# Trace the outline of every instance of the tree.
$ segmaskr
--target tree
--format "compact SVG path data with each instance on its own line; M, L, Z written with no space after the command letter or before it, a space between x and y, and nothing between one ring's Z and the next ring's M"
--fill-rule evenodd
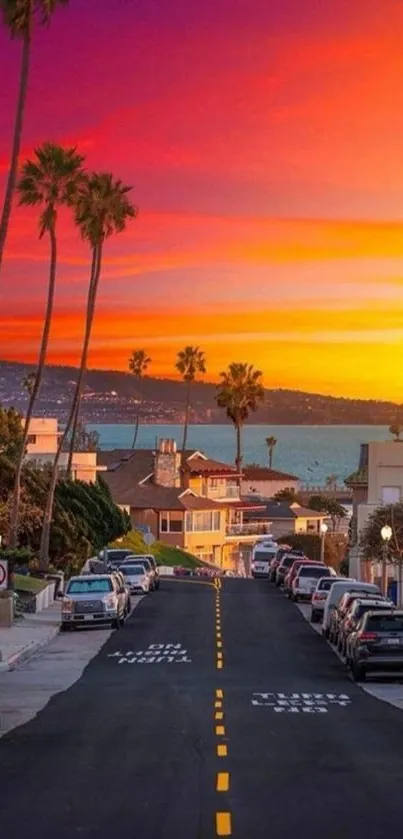
M80 421L77 426L76 433L76 450L82 452L96 452L100 451L100 434L95 430L88 431L84 424ZM70 447L70 437L65 442L63 451L69 451Z
M13 408L6 408L0 407L0 455L4 456L14 462L20 449L23 436L23 431L21 419L21 415ZM0 479L1 481L1 472Z
M272 469L272 466L274 449L277 444L277 440L274 436L270 436L266 438L266 444L268 448L269 452L269 468Z
M242 428L251 413L256 411L264 399L264 390L261 382L262 372L256 369L250 364L233 362L229 365L227 370L221 373L221 381L217 387L218 391L216 397L217 405L225 409L228 417L233 422L236 433L236 457L235 464L240 473L242 465Z
M178 353L175 367L182 376L186 386L186 405L182 445L182 453L184 453L186 448L191 402L191 387L196 378L197 374L203 375L206 371L206 366L205 353L197 346L187 346Z
M72 404L64 432L60 440L54 461L51 480L46 504L40 551L40 561L43 568L48 564L49 542L54 496L58 473L58 467L61 453L66 440L71 431L71 439L67 473L71 474L72 459L75 448L75 442L84 377L86 371L89 346L94 316L98 288L101 272L104 241L115 233L124 232L128 219L137 217L137 209L126 195L132 188L125 185L119 180L115 180L111 173L94 173L83 180L75 207L75 220L83 238L89 242L92 253L91 272L87 300L85 332L81 356L80 368Z
M325 513L331 518L333 532L335 532L339 527L341 519L345 518L347 514L345 508L335 499L319 495L314 495L309 498L308 505L310 509Z
M49 24L52 15L58 5L66 5L69 0L0 0L0 10L2 14L4 24L8 29L12 38L19 38L22 42L22 50L18 97L16 110L10 163L0 224L0 273L11 212L13 198L16 186L24 116L28 84L31 46L34 16L38 12L41 24Z
M46 233L49 237L50 251L49 277L46 309L36 374L30 373L26 379L29 399L24 428L24 433L16 471L10 526L10 545L13 549L17 545L21 471L24 458L30 423L42 381L48 347L54 302L57 264L57 223L59 207L71 206L76 198L79 184L83 176L82 165L84 158L77 153L75 148L66 149L47 141L34 151L35 159L26 161L22 168L22 175L18 185L21 205L41 207L39 219L39 239L43 238Z
M291 548L302 550L307 558L315 562L321 561L321 538L318 534L308 533L299 534L291 533L278 538L278 543L290 546ZM347 550L347 538L342 534L328 534L325 543L325 549L324 556L325 564L331 566L339 573L345 574L345 568L344 564Z
M400 442L401 440L401 435L403 432L403 427L400 423L396 422L396 423L391 424L389 428L389 432L394 436L395 440L396 441Z
M337 475L333 473L326 477L325 481L325 485L327 489L332 490L336 490L337 488L337 483L338 477Z
M29 397L31 397L34 389L36 378L36 374L32 371L23 378L21 383L24 390L25 390Z
M300 503L300 502L295 489L291 487L289 488L285 488L278 491L273 497L273 499L280 502L289 503Z
M146 372L151 360L144 349L133 350L133 351L129 361L129 369L132 374L138 381L137 407L136 414L135 430L132 445L132 449L135 449L139 428L143 389L143 383Z

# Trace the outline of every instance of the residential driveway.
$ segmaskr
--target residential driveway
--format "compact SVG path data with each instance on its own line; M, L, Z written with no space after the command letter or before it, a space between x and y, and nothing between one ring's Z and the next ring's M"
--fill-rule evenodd
M23 839L36 828L42 839L81 837L85 839L134 839L209 839L218 835L231 835L245 839L294 839L295 835L317 839L379 839L396 834L403 822L403 713L369 696L347 679L343 666L322 638L312 631L294 605L262 581L228 579L219 593L212 586L195 583L164 583L159 593L141 602L124 630L113 633L71 688L54 696L37 718L11 732L0 741L1 826L5 836Z

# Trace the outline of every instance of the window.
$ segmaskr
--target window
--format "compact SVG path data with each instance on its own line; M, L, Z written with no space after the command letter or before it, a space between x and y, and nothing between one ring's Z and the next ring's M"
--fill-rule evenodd
M96 578L93 580L73 580L68 585L66 593L69 594L81 594L106 593L114 590L113 588L111 580L107 578Z
M220 511L199 511L201 512L186 513L186 531L191 532L195 532L216 531L220 530Z
M401 492L400 487L384 486L381 491L382 504L386 505L398 503L401 499Z
M160 515L160 528L161 532L170 533L183 533L183 514L180 512L172 512L162 512Z
M30 445L35 445L37 441L37 435L33 434L28 434L27 439L27 445L32 444Z

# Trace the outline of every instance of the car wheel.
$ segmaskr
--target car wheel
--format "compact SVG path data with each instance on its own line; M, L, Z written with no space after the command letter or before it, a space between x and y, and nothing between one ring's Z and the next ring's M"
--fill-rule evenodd
M354 662L351 663L352 676L355 682L364 682L366 677L365 670L362 666L359 665Z
M312 610L310 620L312 623L316 623L319 622L319 615L317 611Z

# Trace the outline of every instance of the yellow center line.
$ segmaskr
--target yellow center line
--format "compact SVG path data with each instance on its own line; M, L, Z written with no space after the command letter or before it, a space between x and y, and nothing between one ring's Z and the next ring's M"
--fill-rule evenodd
M217 791L221 792L225 792L229 790L229 773L220 772L217 775L216 787Z
M221 639L221 631L217 631L217 638L220 639Z
M217 736L225 736L225 727L222 725L217 725L215 729L215 732Z
M217 646L218 648L222 648L222 641L217 641Z
M223 720L224 716L224 712L222 711L216 711L215 714L215 720Z
M220 689L216 689L216 698L221 699L223 699L224 698L224 694L222 690Z
M222 659L223 655L222 653L218 652L217 655L217 659L220 659L218 660Z
M217 669L221 669L223 668L223 664L222 660L217 660L217 665L216 663Z
M231 827L231 817L230 813L226 812L216 812L216 831L218 836L230 836L232 832Z
M227 757L228 753L228 748L226 744L221 744L217 745L217 756L220 757Z
M216 701L215 700L214 707L219 709L222 708L223 704L224 703L220 700Z

